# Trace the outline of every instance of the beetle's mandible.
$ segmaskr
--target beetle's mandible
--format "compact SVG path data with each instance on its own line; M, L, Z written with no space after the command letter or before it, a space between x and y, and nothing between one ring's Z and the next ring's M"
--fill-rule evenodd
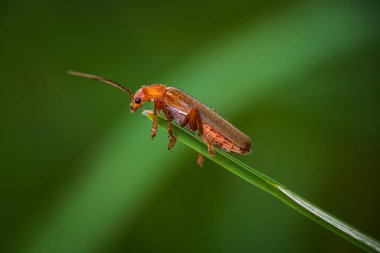
M228 152L232 152L240 154L246 154L251 152L251 139L214 111L186 93L174 87L168 87L162 84L154 84L147 86L143 86L134 94L129 90L123 86L111 80L106 79L102 77L74 71L68 71L69 75L80 76L104 82L127 92L132 100L130 107L131 112L134 112L146 102L150 101L154 103L153 116L153 124L150 135L152 139L156 136L157 130L157 115L162 109L167 119L169 138L168 150L175 146L176 140L175 135L173 134L171 122L173 119L179 126L186 127L192 132L198 130L198 134L207 145L210 156L214 157L214 146ZM203 156L200 152L197 161L200 167L203 165Z

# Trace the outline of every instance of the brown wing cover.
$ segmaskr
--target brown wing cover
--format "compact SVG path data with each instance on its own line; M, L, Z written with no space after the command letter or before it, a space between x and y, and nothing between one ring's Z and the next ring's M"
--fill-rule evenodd
M251 139L246 135L220 116L215 112L206 106L196 99L182 91L176 88L172 87L168 87L164 97L167 103L172 106L180 109L187 113L190 113L191 109L194 108L198 109L201 117L201 121L209 125L232 142L238 146L250 152L251 143Z

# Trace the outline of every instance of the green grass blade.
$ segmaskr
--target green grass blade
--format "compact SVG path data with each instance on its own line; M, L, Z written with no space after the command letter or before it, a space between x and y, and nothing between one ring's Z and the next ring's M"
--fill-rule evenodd
M380 243L376 240L361 232L355 228L347 224L299 196L274 180L235 158L231 155L218 149L214 150L216 154L212 159L208 152L207 147L198 136L188 131L173 124L173 130L178 140L204 155L216 163L248 182L271 194L286 204L312 220L325 227L349 241L365 250L369 252L380 252ZM159 126L167 130L167 122L162 116L158 116L158 122ZM152 120L153 116L152 111L147 110L142 113Z

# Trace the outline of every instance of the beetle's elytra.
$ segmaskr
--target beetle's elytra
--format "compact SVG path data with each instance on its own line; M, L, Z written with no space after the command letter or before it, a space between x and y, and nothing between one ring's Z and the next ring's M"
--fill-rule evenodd
M214 111L186 93L174 87L168 87L162 84L154 84L147 86L143 86L134 94L123 86L115 82L102 77L73 71L68 71L70 75L80 76L104 82L120 89L128 93L132 100L130 107L131 112L134 112L146 102L150 101L154 103L153 116L153 124L150 135L152 139L156 136L157 130L157 115L162 109L167 119L169 138L168 148L170 149L175 145L176 139L172 130L171 121L174 120L179 125L183 127L187 127L190 131L194 131L198 130L198 134L207 145L210 155L214 156L214 146L228 152L232 152L240 154L246 154L250 152L251 148L251 139ZM203 155L199 153L198 160L199 167L203 165Z

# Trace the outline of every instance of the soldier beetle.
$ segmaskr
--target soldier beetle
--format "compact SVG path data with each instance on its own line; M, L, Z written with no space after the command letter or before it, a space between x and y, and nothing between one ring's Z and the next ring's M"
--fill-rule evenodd
M162 110L167 119L169 139L168 149L172 149L176 142L176 138L172 130L171 120L173 120L179 125L187 128L193 132L198 130L198 134L207 145L210 156L214 156L214 146L226 151L241 154L246 154L251 152L251 139L214 111L186 93L174 87L168 87L162 84L154 84L147 86L143 86L134 94L129 90L123 86L113 81L99 76L73 71L67 71L71 75L85 77L106 83L122 90L129 94L132 101L130 105L130 111L134 112L146 102L150 101L154 103L153 114L153 123L150 135L153 140L157 132L157 115ZM197 162L201 167L203 164L203 155L199 153Z

